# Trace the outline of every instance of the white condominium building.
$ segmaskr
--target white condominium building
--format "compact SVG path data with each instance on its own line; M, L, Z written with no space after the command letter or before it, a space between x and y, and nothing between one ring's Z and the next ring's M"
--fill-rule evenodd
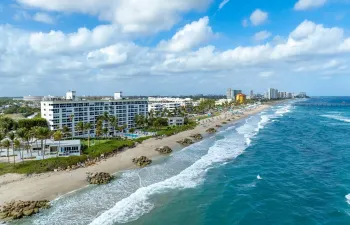
M156 112L165 109L172 111L177 108L182 107L195 105L192 99L190 98L181 98L161 97L149 97L148 100L149 101L149 105L148 110L150 111L152 110Z
M54 98L50 97L44 98L41 104L41 116L47 120L50 126L51 130L56 130L66 126L71 129L72 132L75 137L84 136L81 132L76 131L75 127L78 122L89 123L93 126L89 132L92 137L95 136L96 123L98 117L106 112L110 115L114 116L118 118L118 125L121 126L125 125L129 128L134 127L135 123L134 119L136 115L140 114L141 115L147 116L148 108L148 103L147 99L123 99L121 92L115 93L113 99L107 100L83 100L77 99L74 92L68 92L65 98ZM113 134L113 129L111 129L109 134Z
M269 88L268 92L267 93L267 98L271 100L272 99L278 99L278 90L273 88Z

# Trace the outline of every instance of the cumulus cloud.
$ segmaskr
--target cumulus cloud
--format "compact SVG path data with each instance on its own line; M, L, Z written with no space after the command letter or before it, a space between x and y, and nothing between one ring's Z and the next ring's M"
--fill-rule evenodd
M35 20L35 21L49 24L53 24L55 23L55 19L53 17L46 13L39 12L37 13L33 16L33 20Z
M270 37L271 37L272 34L269 32L265 30L263 31L258 32L254 35L254 39L257 41L262 41L268 39Z
M257 26L264 24L267 21L268 17L268 13L263 11L259 9L257 9L251 14L250 19L250 23L251 21L252 25Z
M126 33L156 33L160 31L169 29L178 22L182 14L188 12L195 10L196 11L206 9L211 2L211 0L179 0L175 1L153 0L117 0L113 1L109 0L81 0L77 1L67 0L18 0L16 1L23 5L48 11L65 12L76 12L98 16L102 20L111 22L120 26L122 31Z
M214 79L216 75L229 77L234 75L235 79L242 74L241 80L250 80L258 75L264 77L269 76L267 72L272 71L276 74L287 72L309 74L309 70L316 74L325 74L329 75L350 73L350 68L346 65L350 58L350 39L341 27L329 27L306 20L300 24L286 36L276 41L248 46L238 46L224 49L209 45L202 45L208 40L199 38L214 33L209 26L209 19L205 17L183 26L170 40L163 40L155 47L148 47L137 44L123 37L122 32L117 25L102 25L92 29L81 28L71 33L65 33L61 31L39 32L31 32L15 28L8 25L0 25L0 70L1 78L0 87L3 92L15 93L9 87L17 86L24 90L40 90L36 87L50 87L50 89L40 88L43 94L51 94L51 89L55 89L58 83L62 84L56 90L62 92L62 86L71 88L76 80L81 80L86 87L96 85L96 81L103 80L105 85L111 84L115 79L134 78L132 87L135 88L134 83L143 79L147 80L156 75L159 81L163 76L166 85L170 78L174 82L184 81L189 73L205 79ZM261 82L265 82L269 79L261 79ZM161 46L166 51L160 51ZM275 76L279 78L284 76Z
M51 31L47 33L39 32L31 33L29 39L29 44L30 48L39 53L70 53L76 51L105 46L121 38L118 34L120 33L118 27L113 25L101 25L91 30L84 28L79 28L77 32L65 34L64 32L60 31Z
M202 44L207 41L214 36L212 29L209 25L209 17L205 17L186 25L175 34L170 40L166 41L160 41L159 48L167 51L178 52L189 50Z
M307 10L313 8L317 8L323 6L325 3L326 5L327 0L298 0L294 7L295 10Z

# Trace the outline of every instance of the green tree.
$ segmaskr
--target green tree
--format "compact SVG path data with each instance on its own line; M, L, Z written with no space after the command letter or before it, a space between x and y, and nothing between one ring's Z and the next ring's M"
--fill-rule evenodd
M60 147L60 143L63 137L63 132L59 130L55 131L57 132L54 132L53 137L54 141L58 141L59 142L58 149L56 155L57 158L59 153Z
M15 139L14 142L14 146L13 144L14 148L14 151L12 152L16 152L15 151L15 149L20 151L21 153L21 143L19 139ZM14 165L16 163L15 158L16 157L15 153L12 153L14 154L13 155ZM23 157L22 160L23 162Z
M48 128L40 127L36 127L36 131L35 132L36 138L40 140L41 142L41 148L43 160L45 157L46 140L49 138L50 138L51 134L50 130Z
M2 141L2 146L7 149L7 154L8 164L10 162L9 159L9 149L11 145L11 142L7 139L6 139Z
M62 129L62 131L64 138L70 138L68 137L73 136L72 133L72 132L67 126L63 126Z
M17 138L23 141L24 143L26 140L26 138L28 131L26 128L19 128L18 130L17 128L16 134ZM20 157L22 160L23 162L23 155L24 155L23 151L21 152L20 150Z
M117 116L110 116L109 118L109 122L113 130L113 136L115 136L115 131L119 129L119 121Z

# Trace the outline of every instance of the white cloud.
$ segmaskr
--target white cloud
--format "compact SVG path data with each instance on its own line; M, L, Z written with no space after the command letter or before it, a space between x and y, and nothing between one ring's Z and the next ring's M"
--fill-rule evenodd
M254 39L257 41L262 41L268 39L270 37L271 37L272 34L269 32L265 30L263 31L261 31L257 33L254 35Z
M326 5L327 0L298 0L294 7L295 10L307 10L313 8L317 8L323 6L325 3Z
M260 72L259 75L260 77L267 78L272 76L276 73L272 71L262 71L264 72Z
M205 17L181 28L170 40L163 41L156 47L148 47L137 45L124 36L117 25L102 25L90 30L83 27L72 33L65 33L61 31L41 32L31 32L15 28L8 25L0 25L0 91L9 95L19 95L18 90L23 91L37 90L42 94L53 94L54 89L60 94L65 87L74 88L74 82L78 80L77 87L86 88L86 94L95 89L98 81L103 81L103 92L108 89L104 87L110 85L112 90L116 79L123 85L122 78L132 78L130 89L144 90L145 82L162 80L164 87L169 88L170 81L177 82L180 87L182 83L187 87L194 76L211 84L215 83L216 75L224 76L228 79L234 79L251 85L251 80L258 76L266 77L272 74L266 73L273 71L275 76L276 82L289 74L299 73L304 75L330 74L350 74L350 67L346 65L350 60L350 38L341 27L329 27L309 21L304 21L287 35L277 41L272 40L264 44L260 44L220 49L210 45L203 47L203 43L207 41L203 36L214 33L209 26L209 20ZM259 79L259 85L264 85L270 79ZM143 83L137 88L134 83L143 79ZM165 48L169 51L159 51L160 46ZM15 91L12 87L19 87Z
M174 1L154 0L82 0L77 1L67 0L16 0L20 3L27 6L49 11L66 12L76 12L98 16L102 20L108 21L118 25L120 25L122 31L126 33L156 33L160 31L169 29L180 20L182 14L195 10L202 10L208 7L212 0L178 0Z
M267 21L268 17L268 13L263 11L259 9L257 9L251 14L250 18L250 22L251 20L252 25L256 26L261 25Z
M35 20L35 21L49 24L53 24L55 23L55 19L53 17L46 13L39 12L37 13L33 16L33 20Z
M209 25L209 17L205 17L186 25L175 34L170 40L166 41L160 41L159 48L167 51L178 52L189 50L202 44L210 39L214 36L212 29Z
M29 44L32 49L39 53L71 53L75 51L105 46L117 40L121 39L120 33L117 26L111 25L101 25L91 30L84 28L79 28L77 32L71 33L66 34L61 31L51 31L47 33L40 32L30 33Z
M230 0L224 0L220 3L219 8L220 11Z
M244 27L248 27L249 25L249 23L247 19L244 19L242 22L242 26Z

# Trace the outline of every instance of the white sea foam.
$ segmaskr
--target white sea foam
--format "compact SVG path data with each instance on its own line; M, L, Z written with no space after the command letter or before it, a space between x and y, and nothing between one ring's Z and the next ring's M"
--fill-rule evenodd
M347 201L348 204L350 204L350 194L347 194L345 197Z
M339 115L322 115L320 116L324 117L340 121L348 123L350 123L350 118Z
M250 138L257 134L260 128L258 128L258 124L263 127L263 125L269 121L264 116L258 123L249 119L241 126L236 129L237 133L234 133L228 137L217 141L213 146L209 148L208 153L195 162L189 167L178 174L165 180L146 186L140 188L129 196L116 203L115 206L103 213L89 225L107 225L117 223L125 223L136 220L143 215L151 211L154 207L151 197L157 194L164 193L174 190L178 190L191 188L195 188L203 182L206 172L215 165L222 164L240 155L250 143Z
M260 180L264 179L259 175L257 175L257 179Z

